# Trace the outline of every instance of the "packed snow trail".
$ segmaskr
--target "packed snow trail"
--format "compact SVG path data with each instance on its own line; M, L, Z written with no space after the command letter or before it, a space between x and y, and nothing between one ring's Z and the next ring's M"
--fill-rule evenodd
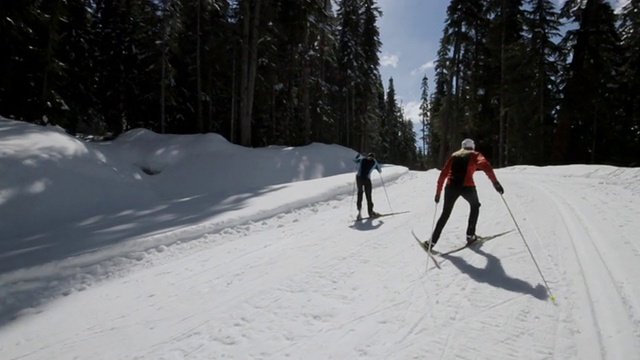
M435 206L432 200L438 171L411 172L386 186L393 210L411 213L354 223L355 210L350 194L258 222L235 227L190 242L198 246L168 248L164 253L142 261L128 273L61 298L0 328L0 353L3 359L91 358L96 359L329 359L637 359L640 352L640 283L633 278L640 272L640 245L634 242L640 230L637 220L640 210L639 192L612 179L559 173L533 168L511 168L496 172L506 191L504 195L557 299L557 306L549 301L541 279L518 233L512 232L477 249L468 249L448 257L441 271L425 271L426 256L409 234L413 227L420 237L428 236ZM482 174L475 175L482 206L477 233L489 236L515 227L498 194ZM437 246L443 251L463 243L469 205L459 200ZM373 190L377 211L390 211L382 188Z

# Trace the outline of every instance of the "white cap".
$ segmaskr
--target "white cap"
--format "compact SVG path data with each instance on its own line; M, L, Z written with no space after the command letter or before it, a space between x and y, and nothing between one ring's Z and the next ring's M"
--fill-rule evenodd
M475 144L473 140L469 138L467 138L462 141L461 146L464 149L468 149L475 150Z

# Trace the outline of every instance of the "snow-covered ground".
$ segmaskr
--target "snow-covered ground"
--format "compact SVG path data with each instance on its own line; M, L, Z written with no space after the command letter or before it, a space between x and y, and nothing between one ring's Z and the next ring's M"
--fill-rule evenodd
M215 135L160 135L138 129L110 143L86 143L73 139L60 130L0 119L0 359L555 359L640 359L640 169L604 166L510 167L496 172L506 191L501 199L482 172L475 176L482 204L478 234L490 235L516 229L475 249L467 249L441 260L442 270L435 269L411 236L411 229L426 239L438 209L432 200L438 171L416 172L395 166L384 166L382 176L374 173L376 210L410 212L356 223L353 193L354 150L335 145L314 144L298 148L270 147L256 150L238 147ZM441 251L463 243L468 205L460 199L437 247ZM551 291L550 295L525 245L528 244ZM517 230L510 209L527 243Z

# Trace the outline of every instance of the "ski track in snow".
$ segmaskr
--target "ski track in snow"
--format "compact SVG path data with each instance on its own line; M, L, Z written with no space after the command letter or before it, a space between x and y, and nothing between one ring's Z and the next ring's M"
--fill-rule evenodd
M592 317L593 326L597 332L597 337L602 358L625 358L630 354L640 354L639 342L640 336L640 309L636 300L640 294L631 293L625 289L634 279L629 279L629 274L637 274L640 269L637 259L638 253L636 245L627 238L617 239L607 238L606 233L618 233L615 227L621 226L618 212L604 211L599 206L608 199L588 197L583 194L576 196L571 192L563 194L549 186L545 186L560 213L566 228L567 236L575 253L580 272L583 279ZM600 219L597 227L592 226L589 219Z
M640 272L640 249L634 241L638 233L638 202L623 200L634 195L613 184L602 184L596 179L570 179L498 171L510 207L558 302L550 303L542 281L517 230L489 242L478 249L467 249L446 258L441 270L425 268L426 256L411 237L411 227L423 238L431 231L434 207L431 201L438 172L410 172L386 187L395 211L411 210L407 214L356 223L346 220L356 212L350 194L261 221L228 229L188 243L178 244L127 266L122 272L43 306L0 329L0 358L13 359L91 358L96 359L476 359L508 360L523 359L639 359L640 350L640 287L634 277ZM475 175L482 204L478 234L489 235L515 228L506 208L483 174ZM462 242L469 206L460 199L437 246L443 251ZM382 188L373 190L378 212L390 211ZM608 239L610 233L624 235L619 239ZM625 208L613 209L612 204L627 204ZM603 186L605 190L594 192L592 186Z

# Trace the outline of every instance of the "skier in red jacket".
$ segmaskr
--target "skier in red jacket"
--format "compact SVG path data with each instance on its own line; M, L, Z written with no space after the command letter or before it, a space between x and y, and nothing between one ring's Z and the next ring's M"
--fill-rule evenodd
M444 196L444 202L443 211L437 223L430 240L432 249L435 246L445 225L449 218L456 200L461 196L470 204L470 211L466 233L467 244L470 244L476 241L477 237L475 233L479 212L480 204L473 179L473 175L477 168L483 170L492 182L494 187L501 195L505 192L498 181L488 160L479 152L475 151L475 142L471 139L464 139L461 144L461 149L453 153L448 159L438 178L435 200L437 204L440 200L441 193L445 180L447 180ZM428 240L424 246L429 246Z

